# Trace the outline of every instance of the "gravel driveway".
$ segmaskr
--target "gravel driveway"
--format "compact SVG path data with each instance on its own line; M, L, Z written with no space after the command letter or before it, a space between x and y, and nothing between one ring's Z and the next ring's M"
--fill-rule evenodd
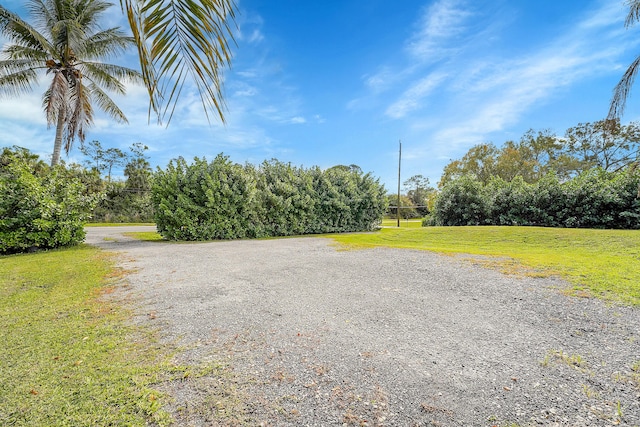
M136 270L126 278L140 305L140 319L161 327L164 339L184 346L179 361L199 366L215 366L214 372L202 371L199 375L158 385L176 400L171 408L179 425L350 426L468 426L543 425L576 426L640 426L640 309L608 305L599 300L569 297L561 292L568 286L560 280L507 276L456 257L420 251L384 249L342 251L330 239L309 237L271 240L194 243L139 242L122 236L121 232L148 229L143 227L88 227L87 242L121 254L122 266Z

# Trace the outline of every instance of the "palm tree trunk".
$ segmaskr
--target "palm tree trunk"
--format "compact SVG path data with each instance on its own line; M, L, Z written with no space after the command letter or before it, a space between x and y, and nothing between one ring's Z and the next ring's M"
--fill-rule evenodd
M57 122L53 153L51 161L51 167L55 166L59 163L62 144L62 139L65 121L64 118L64 114L60 111L58 114L58 118Z

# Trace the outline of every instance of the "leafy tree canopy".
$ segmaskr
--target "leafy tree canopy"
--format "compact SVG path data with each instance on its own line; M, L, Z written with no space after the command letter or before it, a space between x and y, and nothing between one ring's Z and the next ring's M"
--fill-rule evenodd
M636 121L623 126L619 120L603 120L592 123L581 123L567 130L564 137L559 137L548 130L538 131L530 130L525 133L518 142L508 141L500 148L491 143L480 144L473 147L460 159L452 161L445 167L439 184L440 188L464 175L474 176L479 182L487 184L493 176L508 181L520 177L527 183L536 182L552 172L561 180L565 180L598 166L606 171L616 171L635 163L640 159L640 124Z

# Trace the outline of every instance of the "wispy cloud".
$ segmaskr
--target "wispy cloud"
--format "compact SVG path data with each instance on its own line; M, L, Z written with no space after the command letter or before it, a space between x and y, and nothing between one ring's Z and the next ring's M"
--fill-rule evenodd
M437 0L429 6L422 8L420 17L414 25L415 29L410 37L404 42L403 58L396 58L395 65L383 64L374 72L366 74L361 78L369 93L349 101L346 108L353 110L371 108L373 98L385 93L402 91L402 95L386 108L385 115L396 119L404 117L410 112L419 109L422 101L434 90L436 85L442 83L449 71L443 68L455 58L465 44L463 41L478 37L478 35L469 35L468 23L475 14L472 10L472 5L465 0Z
M297 117L293 117L286 121L287 122L293 124L303 124L307 122L307 121L304 117L296 116Z
M440 72L436 72L425 77L416 82L408 89L404 92L398 100L388 107L385 114L390 117L396 119L404 117L409 113L419 108L423 107L422 101L427 98L436 87L444 81L447 76L445 73Z
M439 0L426 9L418 22L419 30L405 42L411 57L407 61L402 79L389 86L386 76L396 74L386 66L381 67L381 71L364 82L371 90L371 96L375 96L378 88L386 84L391 94L394 90L402 93L396 99L392 99L385 110L385 115L392 119L402 119L421 132L434 132L429 141L449 147L483 142L489 133L499 131L515 123L534 106L548 101L562 89L592 76L610 72L622 49L613 49L607 38L620 36L622 6L614 1L604 1L552 41L515 57L499 57L492 51L489 55L457 46L462 39L471 42L477 32L492 26L489 16L474 25L473 31L466 24L470 19L481 18L464 8L469 5L459 0ZM453 50L459 53L458 57L448 56L446 61L424 63L424 57L438 58ZM425 110L431 119L441 117L425 125Z
M245 82L234 82L233 87L232 97L247 97L256 96L259 92L258 88Z
M407 41L407 49L411 55L424 61L428 61L432 62L450 53L455 47L450 41L464 34L466 30L466 21L474 15L470 10L470 6L461 0L438 0L429 7L425 9L418 23L418 31Z
M375 73L363 76L364 82L367 88L371 90L375 94L383 92L390 88L402 78L402 73L400 73L390 67L385 65Z
M257 44L264 41L265 37L262 30L264 24L264 20L260 15L253 13L242 13L237 18L237 28L235 34L235 39L240 42L245 42L251 44Z
M451 94L450 111L454 112L450 127L444 126L436 133L434 140L450 145L467 145L482 142L489 133L499 131L521 119L533 106L550 100L562 89L584 79L611 71L612 63L621 52L600 42L607 37L607 27L610 32L617 33L621 23L620 7L607 2L600 8L591 12L568 33L559 35L557 39L547 46L516 59L503 59L490 66L478 66L484 71L472 81L467 80L465 87L457 86ZM473 71L478 60L482 65L483 60L471 59L466 67L460 67L460 76Z

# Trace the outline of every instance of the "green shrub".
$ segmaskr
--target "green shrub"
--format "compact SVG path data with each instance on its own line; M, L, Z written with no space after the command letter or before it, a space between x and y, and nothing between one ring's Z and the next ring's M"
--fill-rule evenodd
M339 166L323 171L318 167L307 170L274 160L263 162L259 167L235 165L225 156L219 155L211 162L196 158L192 164L187 164L183 158L172 160L165 170L160 170L155 174L152 196L158 230L165 238L176 240L200 240L249 238L335 232L372 230L380 223L386 207L384 187L369 174L363 174L359 168Z
M490 210L489 199L485 193L484 185L474 177L469 175L465 175L448 183L447 183L435 201L433 213L431 217L434 225L447 226L478 225L482 225L490 223Z
M219 155L210 163L203 159L195 158L193 164L188 165L182 157L171 161L165 171L157 171L152 188L152 199L154 204L156 225L159 233L170 240L197 240L230 239L250 237L257 237L258 228L254 219L256 191L255 180L242 166L230 162L227 156Z
M0 246L0 253L4 254L74 245L82 241L85 235L83 225L90 216L91 211L98 201L99 195L88 194L86 186L62 165L51 169L34 169L32 164L20 158L15 158L0 169Z
M274 160L264 162L256 169L248 165L247 170L251 171L257 184L257 197L255 207L255 217L260 225L259 235L272 236L301 235L308 232L308 225L314 216L315 203L313 183L310 175L303 169Z
M631 167L614 173L597 168L589 170L568 181L560 182L555 174L551 173L536 182L527 183L520 176L510 181L494 177L486 185L471 176L466 175L447 183L437 198L432 215L425 221L425 225L517 225L580 228L613 228L640 229L640 170Z

